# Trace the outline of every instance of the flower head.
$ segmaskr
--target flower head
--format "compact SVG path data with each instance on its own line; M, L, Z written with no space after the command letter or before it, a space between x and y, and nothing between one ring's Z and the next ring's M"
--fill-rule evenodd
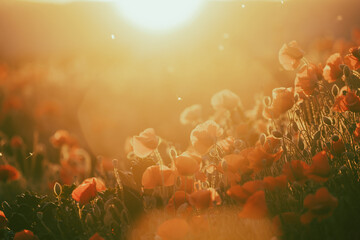
M32 231L28 230L26 230L26 229L16 233L13 239L14 240L39 240L39 238L35 235L34 234Z
M350 91L343 92L345 91L341 91L340 95L337 96L334 103L333 108L334 111L339 112L344 112L348 111L355 112L355 113L360 112L360 97L357 96L354 92L349 89L348 90Z
M154 165L149 167L148 167L145 171L142 176L142 184L145 190L146 189L154 189L155 187L162 186L171 186L175 184L176 176L175 171L165 166Z
M283 45L279 52L279 59L280 63L284 68L286 70L295 70L300 64L300 62L304 55L304 52L300 47L296 41L291 41L290 43L286 44Z
M148 128L139 134L139 136L134 136L132 139L132 143L134 154L141 158L144 158L151 154L158 147L159 143L159 137L155 134L155 130L152 128Z
M343 72L341 68L340 67L341 64L343 64L343 61L339 53L335 53L329 57L324 68L323 69L323 76L325 80L329 82L329 83L334 82L338 79L343 75Z
M200 165L202 161L201 157L198 156L189 152L185 152L180 155L176 157L175 161L175 165L177 169L179 174L185 176L189 176L193 175L200 170Z
M18 170L14 167L8 164L4 164L6 165L0 165L0 181L6 182L9 181L14 181L19 179L20 178L20 174Z
M195 123L199 122L202 116L202 106L199 104L195 104L184 109L182 113L180 115L180 120L181 124L186 125Z
M266 106L263 113L266 118L271 119L277 119L279 116L287 111L292 108L295 102L294 99L294 93L292 88L274 88L272 92L273 100L271 106Z
M264 218L268 216L268 210L265 197L265 192L263 191L257 191L248 198L245 203L242 210L239 214L240 219L241 218L248 218L255 219Z
M76 201L80 203L82 205L84 205L88 203L93 199L96 197L97 192L103 191L106 190L104 183L100 180L96 178L89 178L91 179L86 179L83 183L73 190L72 194L72 198Z
M305 65L301 67L299 71L296 75L295 82L295 89L297 93L303 93L306 95L312 95L315 90L317 86L318 81L319 81L317 65L316 67L314 64L308 64L310 65Z
M239 106L240 102L240 98L234 93L231 91L227 89L225 89L213 95L213 96L211 99L211 104L214 109L217 110L223 109L232 110Z
M215 122L211 120L210 120L198 125L192 130L190 138L192 145L199 154L203 155L207 153L210 149L217 141L217 140L223 133L223 129Z

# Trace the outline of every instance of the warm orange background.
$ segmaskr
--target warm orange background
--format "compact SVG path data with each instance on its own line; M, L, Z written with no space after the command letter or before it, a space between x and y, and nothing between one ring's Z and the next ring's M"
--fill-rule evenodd
M160 136L186 145L190 129L181 126L178 120L180 112L187 106L196 103L202 103L206 113L210 113L210 98L215 92L227 88L238 94L247 108L253 104L255 93L265 92L267 95L273 87L292 85L294 74L282 72L277 59L277 53L283 43L295 39L306 49L316 37L349 37L351 29L360 25L360 1L318 0L300 0L286 1L284 5L279 2L257 2L245 1L246 8L240 6L245 2L208 2L194 19L182 26L163 33L154 33L137 28L126 22L111 2L86 2L60 5L23 2L11 0L0 0L0 60L15 68L26 65L30 68L46 72L46 76L49 80L62 82L63 90L55 89L44 91L43 95L54 95L68 106L66 121L62 121L55 127L68 129L75 133L87 143L96 154L121 155L123 151L123 142L127 136L136 134L148 127L154 127ZM115 35L117 39L111 40L111 34ZM223 50L218 49L221 44Z

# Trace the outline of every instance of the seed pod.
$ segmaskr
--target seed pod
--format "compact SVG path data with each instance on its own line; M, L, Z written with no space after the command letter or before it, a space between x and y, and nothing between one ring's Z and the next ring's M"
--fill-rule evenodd
M266 107L269 107L271 104L271 98L268 96L267 96L263 98L263 102Z
M272 130L272 135L276 138L282 138L282 133L276 130L274 130L273 132Z
M323 118L323 122L328 125L332 125L332 122L330 118L325 116Z
M334 97L336 97L338 95L339 91L339 89L337 85L335 84L334 84L331 91Z
M259 141L260 139L260 144L263 145L264 145L264 144L266 140L266 136L263 132L260 136Z
M333 135L332 137L332 141L336 142L339 141L339 136L337 135Z
M325 114L329 114L330 112L330 108L328 106L324 106L324 112Z
M302 139L303 138L299 138L298 143L298 147L301 151L304 150L304 143Z
M297 123L294 121L292 121L292 127L295 132L297 132L299 129Z
M62 192L62 187L57 181L54 185L53 189L54 193L56 196L60 196Z
M347 65L344 65L343 70L343 74L344 72L345 77L349 77L351 73L351 71Z

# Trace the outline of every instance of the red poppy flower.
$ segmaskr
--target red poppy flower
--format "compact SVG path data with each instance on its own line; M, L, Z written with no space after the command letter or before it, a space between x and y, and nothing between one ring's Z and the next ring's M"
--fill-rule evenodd
M166 209L168 213L176 213L177 209L182 205L185 203L189 202L189 194L188 194L183 191L176 191L172 197L170 199L167 204Z
M102 237L97 233L96 233L91 237L90 236L89 240L106 240Z
M284 150L280 149L276 152L274 153L269 153L265 151L267 150L271 150L267 147L266 149L262 146L259 144L248 153L247 157L249 161L249 168L253 170L255 174L256 173L259 172L264 169L270 167L275 161L279 160L282 155L283 151Z
M185 125L197 123L201 121L202 115L202 107L200 104L196 104L194 105L193 105L184 109L182 113L180 115L180 120L181 124Z
M165 166L162 166L160 171L160 166L158 165L153 165L155 166L151 166L146 169L142 176L142 184L145 190L146 189L154 189L155 187L162 186L171 186L175 184L176 175L174 170L171 169Z
M200 165L202 161L201 157L195 154L188 152L183 152L182 154L176 157L175 161L175 165L179 174L185 176L189 176L193 175L200 170Z
M76 201L80 203L82 205L84 205L88 203L93 199L96 197L97 192L103 191L107 189L106 188L103 182L95 178L90 178L92 179L87 179L81 184L76 188L73 190L72 194L72 198Z
M0 210L0 230L6 228L4 227L8 227L7 226L8 221L3 211Z
M292 41L288 44L284 44L280 50L279 53L279 60L280 64L284 67L285 70L293 70L297 68L300 64L302 57L303 59L304 52L299 46L297 42L296 41Z
M215 122L211 120L210 120L198 125L192 130L190 138L192 145L197 152L202 155L206 154L210 149L217 141L217 140L223 133L223 129Z
M304 214L301 217L301 221L303 224L307 224L311 222L311 221L315 219L319 222L329 217L333 214L334 209L336 208L338 204L338 200L328 192L328 190L325 187L318 189L315 194L308 194L304 200L304 207L309 210Z
M307 172L309 168L309 164L308 166L305 162L298 160L292 160L291 162L287 162L284 166L283 168L283 172L287 177L288 180L292 182L297 182L301 184L305 182L308 178L307 176Z
M68 131L64 130L57 130L54 134L50 139L51 144L55 147L60 147L64 145L67 145L72 146L77 145L77 143L76 139L72 137Z
M200 191L196 191L191 194L189 200L190 204L197 209L202 210L206 209L212 206L212 203L214 199L213 198L212 192L209 190L198 190Z
M266 106L264 109L263 113L264 117L268 118L269 119L276 119L282 114L286 112L293 107L294 103L295 103L294 98L294 93L292 88L274 88L272 92L273 100L271 106Z
M310 65L306 65L302 66L298 73L296 74L295 83L295 91L298 93L303 93L307 95L309 95L313 94L314 90L316 89L317 85L319 79L317 73L317 67L313 64L308 64Z
M333 106L333 110L337 112L344 112L348 111L355 112L360 112L360 99L353 91L349 90L350 91L345 92L345 95L341 94L338 96L336 98Z
M332 140L331 147L331 152L333 155L337 155L337 156L342 154L342 153L346 151L345 144L343 142L341 138L337 138L339 139L336 141Z
M264 185L262 181L249 181L247 182L241 186L239 185L234 185L230 187L227 191L227 195L228 195L241 203L245 203L248 198L256 192L264 189Z
M151 154L158 147L159 143L159 137L155 134L155 130L152 128L148 128L139 134L139 136L134 136L131 143L133 147L134 154L141 158L144 158Z
M330 166L329 164L327 155L325 151L322 151L318 153L312 158L313 162L307 171L307 174L308 178L318 182L323 182L327 181L328 178L330 173Z
M231 110L235 109L240 103L240 99L236 94L231 91L227 89L225 89L213 95L211 99L211 103L212 107L216 110L224 109Z
M264 178L263 180L264 188L269 190L272 191L279 189L283 189L287 187L287 176L285 175L281 175L276 177L269 176Z
M298 215L293 212L285 212L276 216L272 219L273 225L276 232L276 236L282 236L283 234L283 227L286 226L290 226L295 227L300 224L300 219Z
M344 63L349 66L352 70L356 70L360 68L360 47L354 47L349 49L350 54L346 55L344 58Z
M224 156L223 160L224 159L226 161L227 165L227 170L233 173L239 173L237 172L243 173L247 173L250 171L249 166L249 161L246 155L240 153L241 154L232 154Z
M162 223L157 229L157 235L163 240L179 240L183 239L188 235L190 231L190 227L188 223L183 219L179 218L173 218Z
M325 80L329 82L329 83L334 82L338 79L343 75L343 71L341 70L340 65L343 64L342 57L341 59L340 53L335 53L329 57L324 68L323 69L323 76Z
M6 165L0 165L0 181L6 182L9 181L14 181L19 179L20 178L20 174L18 170L14 167L8 164L4 164Z
M13 240L39 240L39 238L38 237L34 235L34 233L29 230L24 230L20 232L18 232L16 233Z
M355 141L360 142L360 123L357 123L356 125L356 129L354 130L353 135Z
M241 218L248 218L255 219L264 218L268 216L268 210L265 197L265 192L263 191L257 191L247 199L246 203L245 203L243 208L239 214L240 219Z

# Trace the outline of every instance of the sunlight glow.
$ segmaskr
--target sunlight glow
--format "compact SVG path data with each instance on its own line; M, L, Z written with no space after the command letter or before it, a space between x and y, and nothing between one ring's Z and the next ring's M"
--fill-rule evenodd
M177 26L183 23L193 17L200 7L205 0L118 0L119 6L123 16L128 20L134 24L141 27L145 28L149 30L164 30L172 28Z

